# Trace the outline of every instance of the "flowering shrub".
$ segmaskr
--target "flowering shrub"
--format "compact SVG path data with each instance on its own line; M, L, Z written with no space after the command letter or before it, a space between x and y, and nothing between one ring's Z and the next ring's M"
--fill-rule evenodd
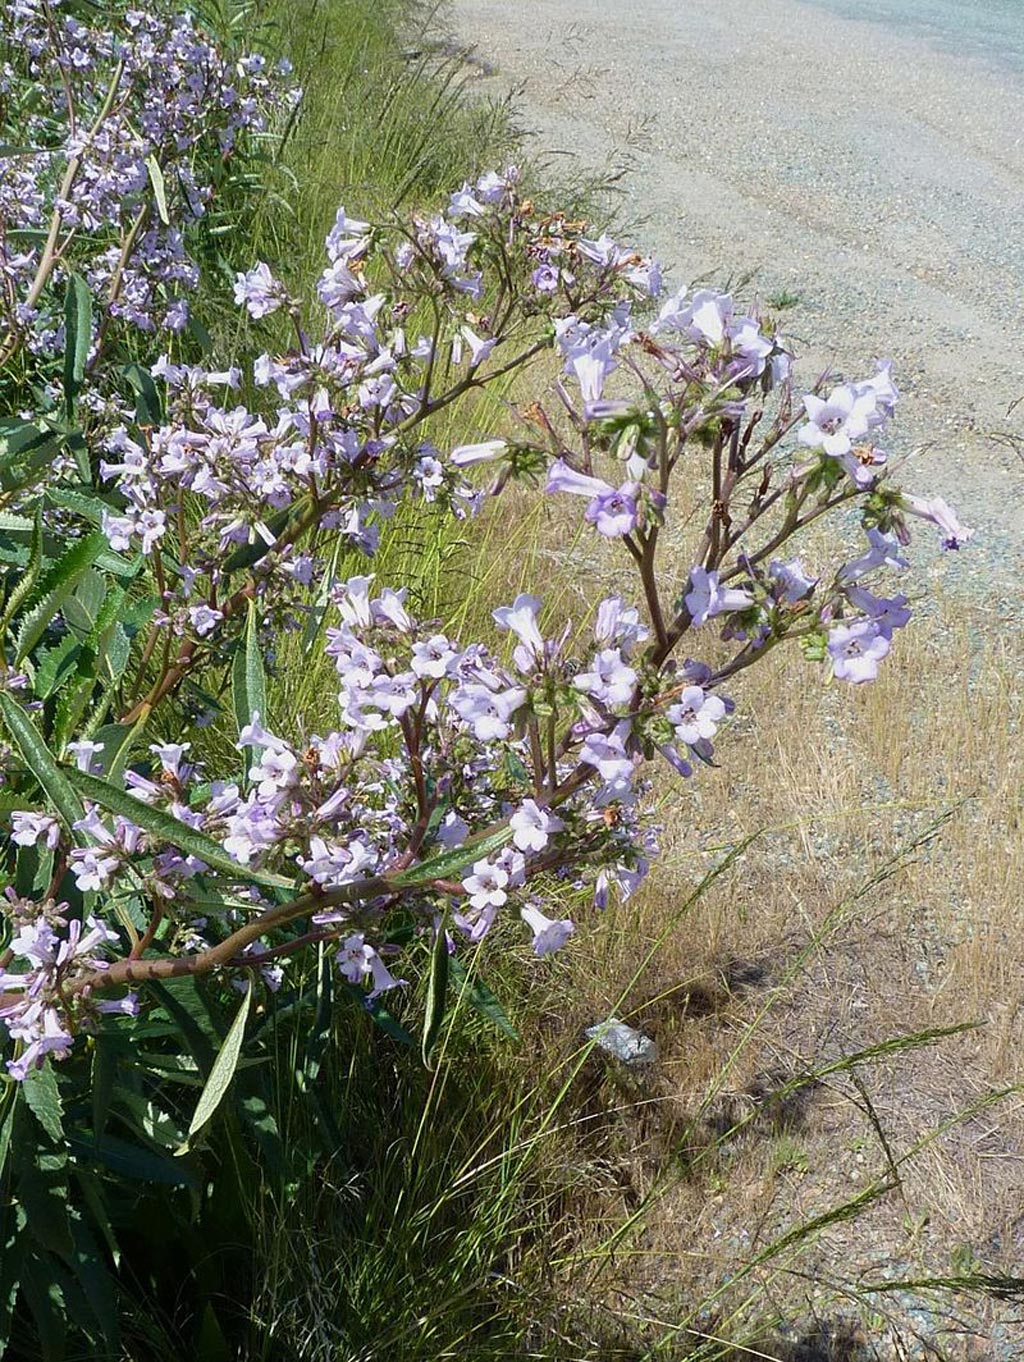
M212 135L224 154L275 96L256 57L231 70L189 21L127 13L118 39L33 0L19 0L12 30L45 96L27 128L36 142L0 191L8 367L62 352L68 458L49 457L50 418L25 416L5 427L1 718L10 738L7 945L0 964L0 1014L12 1043L8 1072L23 1080L112 1015L135 1016L150 982L219 973L273 989L297 951L327 945L343 978L373 1001L429 959L432 981L423 1050L435 1038L451 954L486 937L500 914L518 913L539 956L563 946L575 924L550 908L558 884L589 890L596 906L634 891L657 847L646 801L654 762L693 778L734 706L722 687L787 640L855 685L873 679L910 614L905 595L884 596L864 584L877 570L907 567L908 515L933 522L949 550L970 537L947 505L890 487L882 437L899 395L885 362L859 383L817 384L795 400L792 351L767 319L713 290L665 292L656 263L522 198L514 168L462 185L444 211L373 224L337 211L314 301L303 302L261 261L237 278L234 295L257 325L280 313L295 337L290 350L217 370L187 362L178 341L194 276L179 225L201 214L210 188L194 176L192 149ZM590 627L545 630L542 599L525 593L492 613L512 649L449 637L438 620L414 618L406 589L339 572L342 549L372 557L387 523L405 501L464 518L513 481L582 503L583 520L636 570L637 598L596 601ZM322 735L270 726L262 644L296 628L335 663L337 718ZM519 428L448 450L431 442L436 417L548 351L556 353L562 376L521 411ZM193 759L191 741L149 741L153 715L229 668L238 757L220 769ZM791 547L807 525L856 505L867 544L851 561L813 569ZM164 351L147 369L105 363L107 324L117 316L152 334ZM65 279L63 315L53 284Z

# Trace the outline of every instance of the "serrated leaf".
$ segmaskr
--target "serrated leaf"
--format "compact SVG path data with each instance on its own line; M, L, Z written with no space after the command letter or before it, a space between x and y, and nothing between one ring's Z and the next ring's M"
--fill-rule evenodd
M117 1040L102 1035L96 1038L91 1071L91 1088L93 1135L98 1138L103 1134L106 1126L118 1073L121 1048Z
M74 822L84 817L84 810L80 800L64 771L60 768L28 717L9 693L0 691L0 716L15 746L47 796L51 804L69 829Z
M2 627L4 631L22 605L29 597L34 588L43 563L43 535L41 507L37 505L34 518L30 523L31 535L27 565L23 574L12 592L4 612ZM10 525L1 528L10 529Z
M429 1068L434 1047L444 1018L450 969L449 942L443 921L439 921L435 929L435 938L433 944L422 1035L421 1051L424 1064Z
M487 836L442 853L418 864L399 874L389 877L390 883L402 888L428 884L436 880L448 878L502 847L511 838L511 828L505 827Z
M47 569L30 599L21 620L16 641L15 664L20 663L35 645L47 627L52 623L64 601L70 596L81 578L108 547L106 536L95 532L76 542L54 563Z
M63 1107L54 1070L48 1065L40 1069L32 1069L23 1081L22 1090L26 1104L46 1133L56 1143L62 1143L64 1138L63 1121Z
M32 1317L40 1350L38 1356L41 1362L64 1362L68 1311L60 1285L52 1276L53 1260L48 1258L44 1264L37 1254L28 1255L22 1270L21 1285L22 1295ZM70 1254L71 1243L69 1234L68 1249Z
M214 1062L189 1126L186 1138L174 1153L177 1158L189 1152L190 1141L207 1125L222 1101L233 1078L241 1052L245 1028L254 990L251 978L242 1002Z
M268 719L266 678L258 638L258 623L255 602L249 601L244 635L235 653L232 668L232 699L236 722L239 733L252 722L253 715L258 713L265 723ZM257 761L258 756L254 749L248 748L246 752L246 772Z
M277 888L294 889L294 883L285 877L245 867L233 860L221 846L206 834L190 827L167 812L152 807L135 798L125 790L102 778L70 768L64 768L65 777L79 794L114 813L126 817L144 830L184 852L200 859L212 868L225 872L235 879Z
M19 1098L20 1085L11 1084L3 1098L2 1117L0 1121L0 1175L3 1174L11 1141L12 1132Z
M31 1233L39 1243L61 1255L69 1254L72 1246L67 1201L67 1152L63 1147L56 1151L44 1142L40 1145L19 1121L15 1134L16 1162L15 1196L26 1212Z
M77 1213L72 1217L72 1230L74 1249L70 1264L75 1278L98 1324L108 1348L116 1344L119 1337L119 1322L113 1279L102 1258L98 1245L87 1220Z
M484 981L478 977L474 977L467 982L468 972L462 962L456 957L451 957L450 968L452 977L460 987L460 992L477 1012L510 1039L519 1041L520 1035L509 1019L498 999Z
M104 513L117 512L123 503L123 497L119 503L113 498L107 499L93 492L61 487L50 487L45 490L45 500L52 505L68 510L97 526L101 526ZM2 527L2 518L0 518L0 527Z
M75 400L83 382L91 341L92 297L86 281L77 273L71 273L68 278L65 297L65 314L64 391L66 412L69 419L73 416Z
M71 682L61 690L57 704L53 727L53 743L56 750L62 754L69 742L76 738L87 738L91 736L88 731L89 725L82 722L96 685L95 655L90 649L82 647L76 672ZM96 719L97 724L102 723L102 716Z
M102 575L93 568L89 568L81 577L74 591L65 601L62 608L62 616L69 629L82 641L90 640L96 628L99 616L107 596L107 585ZM117 587L123 600L123 589Z
M146 165L155 200L160 221L166 226L170 226L166 196L166 187L163 172L154 153L146 158Z
M32 688L36 697L43 700L49 699L58 692L74 673L80 651L80 645L74 636L68 635L55 647L46 651L36 666Z

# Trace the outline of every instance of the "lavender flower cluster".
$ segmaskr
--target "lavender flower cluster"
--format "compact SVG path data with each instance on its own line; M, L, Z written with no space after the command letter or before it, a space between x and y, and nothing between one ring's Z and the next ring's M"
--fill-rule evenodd
M307 898L285 910L218 867L147 832L127 816L106 817L95 804L75 823L67 857L78 891L102 895L110 913L140 900L151 905L150 941L164 920L170 924L166 948L200 964L218 949L224 965L260 970L271 987L281 980L274 961L292 947L254 944L298 914L308 917L314 939L336 942L338 966L351 983L369 981L372 995L395 986L388 935L402 906L422 931L432 930L440 898L450 901L452 929L474 943L483 939L503 907L517 903L539 956L557 948L573 932L572 920L547 918L534 882L544 874L581 888L586 880L602 905L613 883L628 895L643 876L655 841L642 815L641 749L628 713L635 694L646 689L632 655L647 634L636 613L614 597L599 606L593 640L579 658L567 655L568 628L555 640L544 640L538 625L539 600L524 594L494 617L516 640L511 667L505 667L480 643L465 647L408 615L402 590L370 595L372 577L356 577L334 589L337 624L328 629L326 648L339 674L339 727L297 745L267 730L258 714L241 730L238 747L254 756L245 779L218 780L189 760L190 743L153 743L154 770L127 772L126 786L139 802L209 836L244 873L300 868ZM99 918L59 939L53 927L65 925L67 905L20 900L11 892L7 910L17 924L0 987L7 994L0 1015L23 1052L8 1067L19 1078L48 1054L60 1057L71 1047L73 1033L105 1012L135 1013L135 994L99 1002L95 992L124 987L147 970L140 950L113 964L97 954L119 936ZM20 847L58 848L63 834L53 815L25 810L12 814L12 840ZM708 745L710 700L704 702L700 737L685 716L701 705L699 688L690 687L668 716L679 719L678 741ZM447 852L463 863L460 878L408 875L411 866ZM224 911L197 913L194 901L223 885ZM101 745L84 739L74 745L79 769L89 771Z
M46 357L63 348L62 290L52 287L75 269L84 276L96 303L94 345L101 345L112 318L149 333L182 331L190 318L189 295L198 282L198 268L188 251L188 232L212 204L216 164L226 165L242 135L258 133L300 93L283 85L286 68L275 73L258 53L230 63L188 12L169 16L148 9L102 10L93 23L57 0L17 0L4 8L3 33L9 58L0 68L0 103L17 145L6 147L0 185L0 352L6 360L21 346Z

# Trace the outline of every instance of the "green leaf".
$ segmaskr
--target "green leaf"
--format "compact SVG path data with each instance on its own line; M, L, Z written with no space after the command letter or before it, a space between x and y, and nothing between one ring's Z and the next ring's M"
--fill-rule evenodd
M72 1219L72 1230L74 1249L70 1265L83 1295L94 1315L108 1349L116 1345L119 1337L119 1323L114 1283L88 1221L76 1212ZM103 1355L108 1358L112 1355L107 1350Z
M55 647L44 652L36 667L32 690L37 698L44 700L49 699L59 691L74 674L81 649L80 645L74 636L69 634Z
M82 796L116 814L122 815L157 838L164 840L185 853L195 856L211 867L226 873L235 879L275 888L294 889L294 882L282 876L245 867L236 862L221 846L206 834L190 827L166 812L147 805L116 785L102 778L70 768L64 768L65 777Z
M246 1023L253 995L253 983L250 979L242 1002L213 1065L191 1121L185 1141L174 1151L177 1157L189 1152L190 1141L207 1125L223 1099L234 1075L240 1055Z
M88 286L83 278L75 272L68 277L65 299L65 333L64 378L65 409L69 420L73 415L75 399L83 383L91 340L92 299Z
M98 764L103 775L115 783L120 783L129 756L133 747L146 728L149 716L148 712L142 715L134 725L115 723L103 726L94 734L94 740L102 745L102 751L94 755L94 761Z
M166 226L170 226L170 219L168 213L165 182L162 170L154 153L147 157L145 162L152 187L160 221Z
M45 491L45 500L49 503L67 510L97 526L101 526L104 513L119 512L124 503L123 497L119 500L112 496L105 497L90 490L60 487L47 487Z
M379 998L370 998L363 988L346 981L343 986L345 990L360 1006L383 1032L404 1046L412 1049L416 1044L414 1036L396 1020L394 1016L384 1007Z
M195 1174L185 1165L168 1155L137 1147L126 1141L110 1135L104 1135L97 1139L82 1133L71 1132L68 1137L69 1148L76 1159L101 1164L119 1177L171 1186L196 1186Z
M520 1035L509 1019L497 997L483 980L477 977L469 978L465 965L456 956L450 959L450 969L452 977L460 987L460 994L466 998L470 1005L498 1030L511 1039L519 1041Z
M32 1316L40 1349L39 1356L40 1362L64 1362L68 1311L60 1284L53 1277L51 1270L52 1260L41 1260L40 1256L33 1254L27 1258L22 1271L21 1288L23 1297ZM69 1237L68 1252L72 1248Z
M448 878L502 847L511 838L511 829L507 826L494 833L451 850L447 850L432 858L422 862L397 875L389 877L390 883L403 888L429 884L435 880Z
M16 642L15 665L19 664L36 644L47 627L52 623L64 601L71 595L79 581L97 559L108 547L106 538L102 533L94 532L76 542L47 570L30 600L27 611L22 617Z
M434 1046L444 1018L450 969L450 960L447 934L442 919L436 926L432 952L424 1019L421 1050L424 1064L429 1067Z
M54 1070L47 1064L44 1068L31 1070L22 1084L22 1091L27 1105L43 1129L56 1144L64 1141L63 1119L63 1107Z
M232 701L239 735L243 728L251 723L254 714L258 713L263 721L267 722L267 697L266 678L258 638L258 622L255 603L249 599L244 636L235 653L232 668ZM246 753L246 771L257 761L255 749L247 748Z
M107 585L102 575L93 568L89 568L81 577L73 594L67 598L62 609L63 618L69 629L82 641L90 640L95 630L100 612L107 597ZM123 589L116 588L124 599Z
M67 1152L62 1146L58 1151L48 1144L38 1144L20 1122L14 1136L17 1147L15 1189L16 1198L25 1210L32 1235L41 1244L59 1254L66 1255L71 1252L72 1244L67 1201Z
M74 822L84 817L84 808L66 774L58 765L28 717L9 693L0 691L0 716L14 744L62 820L69 829Z
M12 1132L17 1109L21 1084L9 1084L5 1094L0 1094L0 1102L3 1113L0 1122L0 1175L3 1174L10 1145Z
M132 363L124 367L122 372L136 393L137 397L137 421L143 425L160 426L163 420L160 397L153 379L149 372L137 363Z
M43 536L41 507L37 505L31 528L32 536L29 551L29 556L25 571L12 592L4 613L2 624L3 631L34 589L43 561ZM2 527L10 530L9 524Z
M120 1038L100 1035L96 1038L91 1069L92 1128L94 1136L98 1138L104 1134L117 1079L121 1052Z

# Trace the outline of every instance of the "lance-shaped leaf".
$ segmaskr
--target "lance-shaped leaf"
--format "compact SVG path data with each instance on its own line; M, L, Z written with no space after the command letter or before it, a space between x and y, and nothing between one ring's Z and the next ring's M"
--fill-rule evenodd
M448 939L443 920L439 920L435 929L422 1036L422 1056L424 1064L429 1067L432 1054L445 1014L450 967Z
M76 397L83 383L91 340L92 299L90 291L84 279L75 272L68 277L65 299L65 333L64 378L65 407L68 417L72 416Z
M163 173L156 156L152 154L146 158L146 165L154 196L160 221L166 226L170 226L166 195L166 188Z
M162 406L156 385L150 373L137 363L131 363L124 367L123 374L137 394L136 414L137 420L142 425L158 426L162 424Z
M68 828L76 821L84 817L84 809L78 796L63 770L58 764L26 714L8 692L0 692L0 716L15 746L47 796L50 802Z
M232 858L223 847L206 834L189 826L166 811L149 806L115 784L96 776L70 768L65 768L67 778L80 794L94 803L126 818L153 836L204 862L212 869L219 870L237 881L245 881L275 888L294 889L294 882L282 876L243 866Z
M398 874L388 877L390 883L399 888L406 888L429 884L436 880L449 878L501 848L511 837L511 829L506 826L493 833L450 850L445 851Z
M450 961L451 976L459 986L460 996L464 997L474 1009L496 1028L512 1040L520 1040L519 1033L509 1019L500 1002L486 983L477 976L470 976L465 966L457 957L452 957Z
M206 1126L223 1099L231 1082L238 1064L253 992L253 984L251 978L242 1002L215 1060L191 1121L185 1141L174 1151L177 1157L189 1152L190 1142L194 1136Z
M259 714L263 721L267 722L267 693L265 672L259 646L257 613L254 602L250 599L244 636L235 654L232 667L232 701L239 734L251 722L255 713ZM246 770L250 769L257 758L254 750L249 748L246 754Z

